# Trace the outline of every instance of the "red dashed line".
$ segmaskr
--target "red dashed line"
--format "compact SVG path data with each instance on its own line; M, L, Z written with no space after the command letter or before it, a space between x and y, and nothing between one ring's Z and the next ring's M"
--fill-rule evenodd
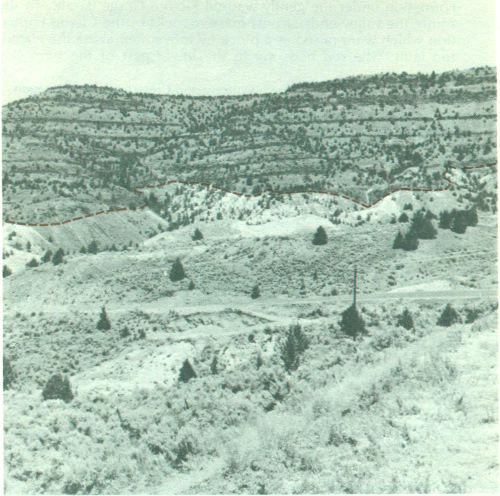
M360 201L338 193L333 192L309 190L303 191L295 191L287 192L268 189L263 189L261 193L251 194L235 192L212 184L194 181L176 180L169 180L157 185L150 185L138 186L133 189L136 194L142 194L142 189L163 187L167 184L172 184L199 185L204 187L216 189L223 192L237 196L249 198L256 198L261 196L266 193L283 195L302 194L325 194L342 198L357 204L365 208L370 208L385 198L395 193L402 191L437 192L446 191L451 187L452 183L447 174L450 169L458 169L456 166L448 165L443 173L443 179L448 182L445 188L411 188L405 187L391 190L370 204L365 204ZM99 215L130 210L143 209L147 208L147 203L138 207L125 207L92 213L58 222L36 224L9 220L5 220L5 223L14 225L40 227L61 225ZM495 166L497 162L482 165L461 167L460 170L469 170Z

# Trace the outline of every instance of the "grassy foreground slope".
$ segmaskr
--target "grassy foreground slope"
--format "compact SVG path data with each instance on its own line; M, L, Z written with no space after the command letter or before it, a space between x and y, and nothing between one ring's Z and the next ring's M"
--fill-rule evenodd
M390 223L393 211L385 204L370 212L374 218L358 220L354 212L339 225L318 216L287 217L255 226L243 221L220 220L161 233L125 250L66 254L65 262L21 270L4 279L4 349L17 375L4 397L5 425L5 477L7 493L145 493L182 493L495 492L497 480L497 329L495 216L480 211L478 224L462 234L439 228L436 239L421 240L417 251L392 250L393 237L407 222ZM354 342L340 331L341 312L349 305L353 260L359 265L359 307L369 334ZM310 342L295 371L286 372L281 351L289 326L299 324ZM70 378L74 400L42 400L42 390L53 373L63 373ZM458 311L458 322L446 329L436 324L447 302ZM175 259L181 259L187 278L173 283L168 276ZM180 369L187 358L198 376L185 383L179 381ZM317 225L324 225L329 242L320 246L311 244ZM407 330L396 323L404 308L411 313L415 327ZM105 304L112 328L97 329L101 306ZM253 300L249 293L257 282L262 296ZM203 232L202 240L192 240L195 226Z
M5 392L5 480L7 493L137 493L202 493L463 492L495 492L498 488L496 367L497 363L496 304L472 304L478 312L474 323L441 328L433 324L441 309L433 302L408 305L414 316L416 331L393 326L400 305L363 305L363 315L369 320L370 336L355 344L338 333L339 308L333 304L299 319L311 343L296 372L285 373L278 353L285 334L281 324L237 325L231 333L211 332L209 325L197 326L196 332L170 333L166 327L148 331L145 338L134 336L120 345L126 349L119 353L99 343L116 339L117 330L90 333L87 346L95 352L111 350L111 357L94 370L83 348L80 356L84 366L71 377L76 398L68 405L61 400L41 401L40 391L24 379L20 389ZM186 384L176 382L181 364L188 356L198 376ZM298 318L295 306L283 310L282 322ZM454 304L464 316L462 305Z

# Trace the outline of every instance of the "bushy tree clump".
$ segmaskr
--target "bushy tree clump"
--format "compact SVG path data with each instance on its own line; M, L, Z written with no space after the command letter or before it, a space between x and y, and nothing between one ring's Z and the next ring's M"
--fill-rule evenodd
M58 265L64 262L64 250L61 248L59 248L55 253L52 258L52 262L54 265Z
M172 282L176 282L181 280L185 278L185 274L183 266L179 258L178 257L172 265L170 272L169 277Z
M449 229L456 233L461 234L465 233L467 228L476 226L478 222L477 212L475 208L471 208L466 210L458 210L454 209L451 211L444 211L440 212L438 226L443 229Z
M438 319L437 323L439 326L448 327L455 323L459 320L459 316L455 309L448 303L444 309L442 313Z
M343 333L355 339L361 335L366 334L366 330L365 323L363 319L355 306L352 305L343 312L340 324L340 328Z
M197 375L193 368L188 359L186 359L183 364L180 371L179 377L179 381L186 383L191 379L197 377Z
M201 231L197 228L196 228L192 237L193 241L197 241L203 239L203 235Z
M450 230L458 234L462 234L465 233L468 225L467 222L467 216L465 211L455 211L450 227Z
M42 392L42 396L44 400L55 399L61 399L67 403L73 399L73 395L70 383L68 378L64 377L60 374L54 374L48 381L45 386Z
M25 265L30 268L38 267L39 265L38 261L34 258L33 258Z
M410 227L410 231L413 232L414 236L419 239L432 239L436 238L437 232L432 223L430 216L424 215L424 211L418 211L413 215Z
M111 325L104 306L102 308L99 320L97 324L97 329L100 330L109 330L111 327Z
M8 390L11 386L15 379L16 375L9 358L5 355L3 355L3 389Z
M405 211L399 216L398 221L398 222L402 223L406 223L409 222L409 218Z
M260 289L258 284L256 284L252 289L251 294L252 295L250 295L252 299L256 299L260 297Z
M3 265L3 278L10 276L12 273L11 269L6 265Z
M289 327L284 341L281 346L280 353L281 358L284 364L285 370L288 372L296 370L300 363L300 356L309 346L309 340L298 323Z
M194 290L195 289L195 285L193 281L191 280L188 286L189 291L190 290Z
M408 309L405 309L402 314L398 316L397 325L409 330L414 328L414 325L412 316Z
M312 241L313 246L314 245L323 245L327 244L328 240L326 232L322 226L319 226L316 231Z
M452 219L453 221L453 216L452 212L446 211L441 211L439 215L439 220L438 227L442 229L449 229L451 225Z

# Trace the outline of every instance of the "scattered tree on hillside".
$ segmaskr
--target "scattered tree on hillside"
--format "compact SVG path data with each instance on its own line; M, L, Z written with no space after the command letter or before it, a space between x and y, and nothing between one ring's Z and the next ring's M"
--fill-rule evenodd
M100 330L109 330L111 327L111 325L104 306L103 305L101 312L99 320L97 324L97 329Z
M87 252L90 254L97 254L98 252L98 246L96 241L94 240L92 240L89 244L87 248Z
M442 313L438 319L437 323L439 326L448 327L455 323L459 320L459 316L455 309L448 303Z
M80 250L80 253L85 254L87 253L87 250L85 246L82 246Z
M359 313L355 305L353 304L345 310L342 314L342 318L340 323L340 327L341 331L354 339L356 339L359 335L366 334L365 322Z
M169 277L171 281L176 282L181 280L185 278L185 274L183 266L179 258L178 257L172 265L170 272Z
M50 261L52 256L53 255L51 250L49 248L42 257L41 260L44 263L46 263Z
M398 222L403 223L409 222L409 218L405 211L399 216L398 221Z
M297 324L289 327L285 340L281 345L280 354L282 360L286 371L288 372L296 370L300 363L300 356L309 346L309 340L302 330L301 325Z
M203 239L203 235L201 231L197 228L196 228L192 237L193 241L197 241Z
M16 376L16 375L9 358L4 354L3 357L3 388L4 390L8 390L14 381Z
M38 261L34 258L32 258L26 265L26 267L32 268L34 267L38 267L39 265Z
M322 226L319 226L316 231L312 241L312 244L317 245L323 245L327 244L328 240L326 232Z
M61 264L64 260L63 258L64 256L64 252L62 248L59 248L55 253L53 257L52 258L52 263L55 265Z
M48 381L43 389L42 394L43 400L56 399L61 399L67 403L73 399L73 395L70 383L68 378L64 377L60 374L54 374Z
M260 297L260 289L258 284L256 284L252 289L251 293L251 297L252 299L256 299Z
M195 285L193 281L191 280L188 286L189 291L190 290L194 290L195 289Z
M402 314L398 316L397 325L402 327L408 330L414 328L414 325L412 316L408 309L405 309Z
M181 368L179 377L179 381L186 383L191 379L197 377L197 375L190 363L188 359L186 359L183 364Z
M3 278L10 276L13 273L7 265L3 265Z

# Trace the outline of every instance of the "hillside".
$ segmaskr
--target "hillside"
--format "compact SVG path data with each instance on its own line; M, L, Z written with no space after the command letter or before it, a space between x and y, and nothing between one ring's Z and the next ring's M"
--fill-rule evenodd
M61 86L3 107L3 254L4 490L6 494L321 494L344 493L498 493L498 329L496 122L496 73L488 67L430 75L389 74L293 85L281 94L205 97L134 94L106 87Z
M106 87L70 86L52 88L38 95L9 104L3 108L3 157L4 219L32 223L61 221L94 212L144 204L144 198L133 191L136 186L161 184L172 179L202 182L240 193L257 194L263 190L296 191L318 190L335 192L369 204L391 191L403 187L443 189L448 184L442 179L448 165L479 165L496 161L496 71L492 68L483 68L429 75L387 74L355 77L318 83L294 85L283 93L211 97L169 96L131 93ZM191 221L200 215L197 211L185 212L179 220L171 209L172 196L160 192L153 201L155 209L173 226ZM175 195L190 196L192 187L179 185ZM209 189L206 193L208 202L216 200L222 193ZM493 203L493 193L489 190L481 201ZM270 202L273 195L265 194L261 201ZM341 207L350 209L359 207L350 203Z

